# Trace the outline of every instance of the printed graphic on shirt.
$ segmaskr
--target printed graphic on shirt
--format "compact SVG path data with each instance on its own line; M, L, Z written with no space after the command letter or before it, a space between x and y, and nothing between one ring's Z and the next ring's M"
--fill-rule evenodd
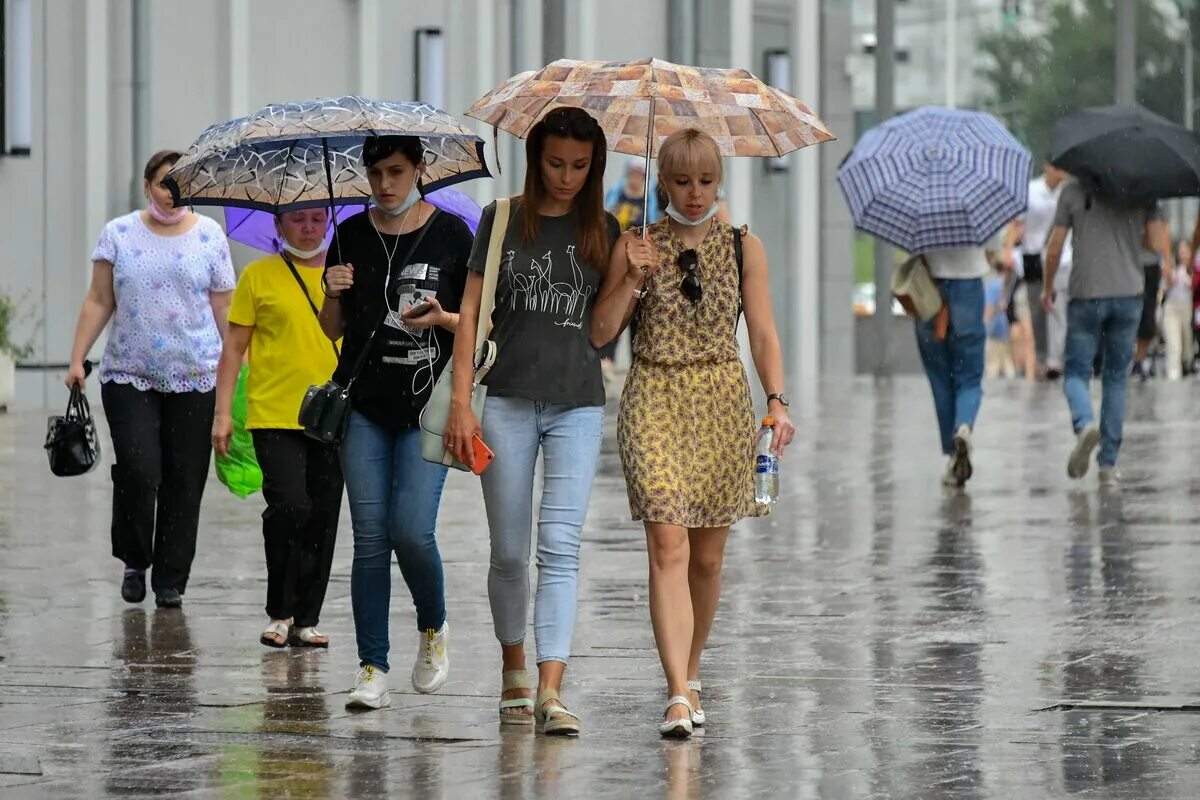
M422 301L436 297L438 290L441 270L437 266L425 263L413 263L405 266L387 294L389 309L384 324L395 331L384 341L385 351L381 358L383 364L419 367L414 373L412 392L417 395L431 388L434 381L434 367L440 356L439 344L432 328L417 329L403 321L401 314L405 309Z
M588 300L594 292L593 287L586 285L583 272L575 258L575 244L566 246L564 255L548 251L540 258L531 259L527 266L516 265L516 251L510 250L506 253L504 266L511 291L511 309L547 314L555 317L554 325L581 329Z

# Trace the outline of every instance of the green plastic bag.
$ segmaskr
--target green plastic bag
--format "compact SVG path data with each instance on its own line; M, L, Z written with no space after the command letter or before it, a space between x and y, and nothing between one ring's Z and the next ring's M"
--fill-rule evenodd
M233 422L233 432L229 453L225 456L216 456L215 463L218 478L233 494L243 499L261 490L263 481L262 472L257 462L251 433L246 430L247 408L247 385L248 367L243 365L240 372L233 396L231 414Z

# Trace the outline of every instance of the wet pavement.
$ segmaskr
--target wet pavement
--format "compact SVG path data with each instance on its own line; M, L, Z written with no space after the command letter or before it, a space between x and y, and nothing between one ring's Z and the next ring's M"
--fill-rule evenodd
M334 640L328 653L260 647L265 583L257 497L240 502L213 479L208 486L197 560L182 612L127 605L118 597L119 567L109 556L107 464L83 479L53 479L41 448L45 413L0 414L0 797L425 797L1196 798L1200 793L1200 695L1196 625L1200 602L1200 474L1196 384L1131 386L1121 490L1098 489L1094 473L1074 485L1064 475L1070 437L1065 404L1056 386L989 384L976 441L977 476L965 493L943 491L928 389L916 378L821 387L797 415L801 433L783 465L783 503L772 517L739 526L729 543L725 594L704 668L709 729L690 742L661 742L656 732L664 691L646 608L646 570L642 530L629 521L611 423L585 535L580 613L565 697L584 719L584 735L576 742L499 729L494 717L500 677L486 596L487 540L477 482L456 473L448 483L440 524L451 622L451 679L438 695L419 696L407 684L416 623L397 571L393 605L393 707L359 715L342 708L356 668L349 597L350 521L346 513L321 628Z

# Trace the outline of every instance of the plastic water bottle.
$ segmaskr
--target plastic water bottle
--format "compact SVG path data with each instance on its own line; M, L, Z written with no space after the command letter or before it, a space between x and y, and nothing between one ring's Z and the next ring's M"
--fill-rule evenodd
M767 417L762 420L762 426L757 434L755 448L755 497L758 504L773 505L778 501L779 487L779 464L777 456L772 452L774 418Z

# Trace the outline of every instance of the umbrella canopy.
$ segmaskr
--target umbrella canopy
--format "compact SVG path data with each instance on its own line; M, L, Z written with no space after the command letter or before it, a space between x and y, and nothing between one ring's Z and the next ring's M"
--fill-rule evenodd
M797 99L764 83L746 70L690 67L654 59L618 62L581 61L562 58L543 69L514 75L474 104L466 114L523 138L543 115L556 107L571 106L583 109L598 120L607 137L610 151L652 157L663 139L680 129L696 128L713 136L725 156L778 157L800 148L835 138L822 121Z
M836 176L857 227L911 253L950 248L981 246L1003 226L1026 210L1032 156L996 119L982 112L926 107L898 116L866 132Z
M425 150L426 171L422 188L427 192L473 178L490 176L483 157L483 141L447 113L427 104L382 102L349 96L270 105L251 115L211 126L199 136L164 180L178 204L233 206L277 213L325 205L364 204L371 194L361 163L362 144L370 136L400 135L419 137Z
M1058 121L1052 131L1051 162L1078 178L1091 190L1113 201L1126 205L1141 205L1160 198L1200 195L1200 139L1182 126L1138 106L1110 106L1083 109Z
M274 220L274 214L265 211L235 207L226 207L224 211L228 238L264 252L275 253L280 251L280 243ZM456 215L465 222L472 234L476 232L481 215L481 208L471 197L452 188L444 188L423 197L426 201L446 212ZM346 205L337 207L336 222L340 223L351 216L362 212L366 207ZM325 246L329 247L333 234L333 225L330 225L324 240Z

